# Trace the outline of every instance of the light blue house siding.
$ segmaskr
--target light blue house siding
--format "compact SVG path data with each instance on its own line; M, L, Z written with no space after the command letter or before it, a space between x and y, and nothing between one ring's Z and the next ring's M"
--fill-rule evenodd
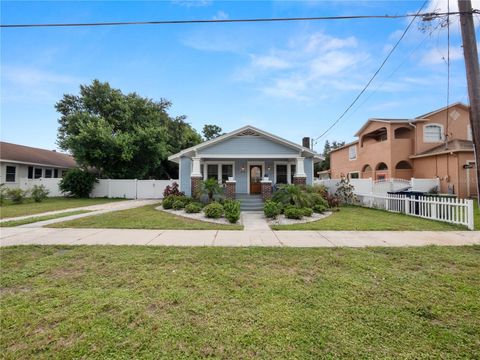
M227 155L249 154L252 155L287 155L298 154L298 150L259 136L235 136L220 142L199 150L197 154L206 155L211 155L213 156L218 154Z
M184 191L186 195L191 196L191 178L190 178L192 166L192 161L190 158L186 157L182 157L180 158L179 169L179 179L180 191Z

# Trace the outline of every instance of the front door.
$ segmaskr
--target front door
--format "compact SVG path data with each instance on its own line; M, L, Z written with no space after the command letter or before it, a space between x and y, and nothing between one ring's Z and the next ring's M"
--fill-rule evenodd
M260 194L261 192L261 187L262 171L262 167L259 165L250 165L249 171L250 177L250 194Z

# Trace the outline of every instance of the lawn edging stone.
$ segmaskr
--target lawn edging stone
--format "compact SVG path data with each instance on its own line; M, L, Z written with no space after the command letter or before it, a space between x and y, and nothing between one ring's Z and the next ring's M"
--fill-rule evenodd
M322 214L317 213L313 213L311 217L304 217L301 219L292 219L286 218L284 214L279 215L274 219L266 219L269 226L280 225L289 225L300 224L318 221L323 219L331 215L332 213L333 212L329 211Z

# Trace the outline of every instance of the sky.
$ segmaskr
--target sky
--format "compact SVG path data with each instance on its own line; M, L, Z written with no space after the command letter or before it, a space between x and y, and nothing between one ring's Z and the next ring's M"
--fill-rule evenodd
M59 115L53 106L66 94L78 94L80 84L88 84L94 79L109 82L112 87L155 99L165 98L172 102L171 115L186 115L189 123L200 132L204 124L217 124L227 132L249 124L298 143L305 135L316 139L346 109L374 73L407 26L409 19L356 20L262 23L159 25L65 28L1 28L1 69L1 118L0 138L5 141L49 149L57 148L56 141ZM356 15L393 15L416 13L424 1L294 1L228 2L175 0L171 1L46 2L1 1L1 24L35 23L173 20L184 19L222 19ZM321 152L325 140L352 141L355 133L367 119L376 117L411 118L444 106L447 102L447 29L418 21L411 28L378 76L352 109L328 134L317 140L315 148ZM450 103L468 100L458 17L452 15L450 31ZM429 0L423 11L446 10L447 1ZM473 0L473 8L480 8L480 0ZM451 0L451 10L457 10L456 1Z

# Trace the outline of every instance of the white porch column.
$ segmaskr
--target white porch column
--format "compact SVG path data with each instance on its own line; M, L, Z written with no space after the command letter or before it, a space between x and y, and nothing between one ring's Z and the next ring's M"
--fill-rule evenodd
M305 172L304 165L304 157L296 157L296 174L293 176L298 177L304 177L306 178L307 176Z
M201 172L200 163L201 158L199 157L192 157L193 165L192 170L191 177L200 177L202 176Z

